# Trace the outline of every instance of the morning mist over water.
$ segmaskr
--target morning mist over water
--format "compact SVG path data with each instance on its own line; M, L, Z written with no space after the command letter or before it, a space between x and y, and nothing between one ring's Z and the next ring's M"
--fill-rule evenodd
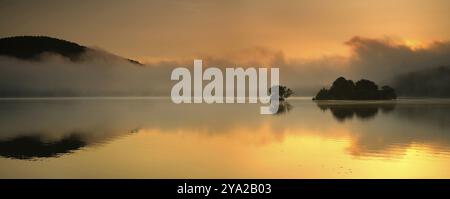
M71 61L66 57L50 52L38 55L39 60L22 60L5 56L0 56L0 96L5 97L45 97L49 96L62 97L105 96L170 96L170 90L175 83L168 78L172 70L179 67L186 67L193 71L193 60L171 60L160 62L143 64L137 64L97 49L91 49L80 54L79 60ZM226 67L280 67L280 83L287 85L293 89L297 96L312 96L318 90L340 76L370 79L387 84L394 84L399 86L399 92L411 96L423 95L425 92L412 92L421 85L407 85L412 80L403 78L412 72L423 73L441 68L446 71L450 70L448 66L450 62L450 42L436 42L425 48L415 49L404 44L399 44L390 39L370 39L358 37L354 37L342 45L350 49L352 56L348 57L327 57L307 60L286 58L283 53L257 48L245 51L249 55L246 61L209 57L204 60L205 67L218 67L224 71ZM450 95L446 86L449 82L448 76L440 77L438 73L425 78L433 78L436 82L429 88L437 91L431 97L445 97ZM420 84L421 79L413 80ZM256 58L263 58L263 62Z

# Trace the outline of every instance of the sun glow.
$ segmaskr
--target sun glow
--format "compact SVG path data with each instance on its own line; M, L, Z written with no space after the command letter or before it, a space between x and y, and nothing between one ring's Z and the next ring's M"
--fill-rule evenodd
M424 43L417 40L407 39L404 41L404 45L405 45L413 50L421 49L425 48L425 45L423 44Z

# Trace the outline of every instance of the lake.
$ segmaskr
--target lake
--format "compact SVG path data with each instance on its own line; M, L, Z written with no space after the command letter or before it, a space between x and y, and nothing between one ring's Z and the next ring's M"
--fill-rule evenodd
M259 115L259 104L174 104L167 98L42 98L38 99L0 99L0 178L450 178L450 100L440 99L401 99L394 101L333 101L315 102L307 98L290 98L277 115Z

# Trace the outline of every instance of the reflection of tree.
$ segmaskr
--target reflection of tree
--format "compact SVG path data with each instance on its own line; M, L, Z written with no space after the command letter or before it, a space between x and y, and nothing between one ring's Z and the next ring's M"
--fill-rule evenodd
M36 136L24 136L18 137L8 140L0 141L0 156L17 159L27 159L49 157L54 157L77 150L87 145L79 136L74 134L54 142L44 142L40 137Z
M377 115L380 109L384 113L389 113L395 109L396 103L377 103L365 104L357 103L353 104L345 103L330 103L316 102L316 105L323 111L330 110L335 119L341 122L346 121L344 120L355 118L363 120L372 119Z
M279 104L278 110L276 114L277 115L279 115L287 113L291 110L292 110L293 106L289 103L286 101L281 101Z

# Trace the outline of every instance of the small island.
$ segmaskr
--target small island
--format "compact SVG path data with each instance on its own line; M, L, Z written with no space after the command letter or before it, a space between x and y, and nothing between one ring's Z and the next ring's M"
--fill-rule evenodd
M278 86L277 86L279 90L279 101L283 102L287 100L287 98L288 98L293 94L295 93L289 88L285 86L281 85L280 85ZM269 88L269 94L271 94L271 90L273 89Z
M389 100L396 99L397 97L395 90L389 86L384 86L379 89L377 84L372 81L364 79L359 80L355 84L352 80L348 80L343 77L339 77L333 82L332 86L328 89L325 88L321 89L313 99L314 100Z

